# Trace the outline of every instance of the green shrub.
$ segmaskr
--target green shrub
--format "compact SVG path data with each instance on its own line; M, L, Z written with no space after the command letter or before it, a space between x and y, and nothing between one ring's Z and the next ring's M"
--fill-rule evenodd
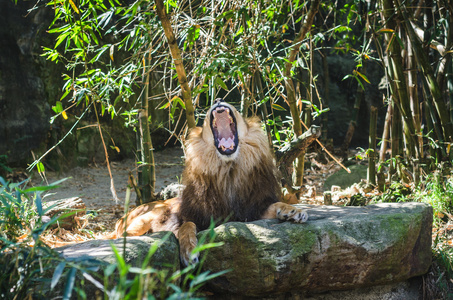
M214 273L200 272L205 257L203 254L200 264L189 266L181 270L177 268L157 268L148 265L150 259L163 241L156 243L151 247L141 268L133 267L126 262L116 249L112 245L116 260L115 264L105 265L97 261L83 262L76 260L66 260L40 240L40 235L46 230L49 225L66 216L56 217L44 225L41 218L50 207L44 210L42 205L41 193L50 189L57 187L58 182L49 186L21 189L27 182L15 184L7 182L0 176L0 267L2 271L0 275L0 299L48 299L50 295L60 296L64 299L70 299L75 292L79 299L91 298L95 295L87 295L85 291L88 283L93 285L104 294L102 298L109 299L195 299L200 296L200 288L209 280L225 272ZM193 251L197 253L220 245L213 242L215 232L211 230L200 239L200 245ZM98 274L101 267L105 270L103 276Z

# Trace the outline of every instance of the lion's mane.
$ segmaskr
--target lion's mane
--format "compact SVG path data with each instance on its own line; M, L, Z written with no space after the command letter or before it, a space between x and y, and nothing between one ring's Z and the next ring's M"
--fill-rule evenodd
M192 221L197 225L198 231L208 228L212 218L218 224L225 221L253 221L259 219L270 205L278 201L280 196L280 186L277 175L277 171L267 137L262 129L258 118L243 119L241 115L233 108L237 123L239 139L239 146L235 154L229 158L219 154L214 145L212 132L209 126L209 115L205 121L203 127L198 127L192 130L189 136L186 152L186 165L183 175L183 182L186 186L182 194L182 199L179 217L181 224L187 221Z

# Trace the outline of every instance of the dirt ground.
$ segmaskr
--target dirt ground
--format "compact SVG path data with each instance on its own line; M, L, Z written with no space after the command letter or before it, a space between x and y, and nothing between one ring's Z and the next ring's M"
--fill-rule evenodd
M105 206L120 205L124 204L129 173L131 172L136 179L136 166L133 159L124 159L126 160L110 162L110 165L116 191L120 201L116 203L110 190L110 177L106 163L97 164L93 163L86 167L77 167L64 174L50 173L46 173L47 181L51 183L64 178L68 178L57 189L50 191L44 200L56 200L74 197L80 197L84 202L88 210L96 210L104 208ZM181 177L183 169L183 149L175 147L160 151L154 153L156 165L156 192L158 192L163 188L171 183L178 182ZM134 191L132 191L131 200L131 204L135 203L136 196Z
M110 177L106 163L92 163L85 167L77 167L72 169L65 173L46 172L46 178L48 183L67 178L59 187L48 192L43 197L43 202L48 201L79 197L85 204L87 211L87 217L80 220L80 232L81 236L85 236L87 232L93 235L101 234L113 230L116 220L124 214L124 205L129 174L131 171L136 179L136 165L134 159L127 159L120 161L115 161L110 163L115 189L119 199L118 203L116 203L110 190ZM159 151L154 152L156 168L156 192L158 192L169 184L179 182L183 169L183 158L184 154L182 148L175 147ZM134 207L136 203L136 193L132 190L130 201L131 207ZM38 176L34 176L33 185L40 185L42 180ZM57 236L61 236L62 240L68 240L60 230ZM76 242L82 241L77 237Z

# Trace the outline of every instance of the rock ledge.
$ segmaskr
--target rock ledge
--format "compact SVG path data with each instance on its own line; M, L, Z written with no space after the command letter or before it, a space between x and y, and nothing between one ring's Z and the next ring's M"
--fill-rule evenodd
M432 208L428 204L418 203L386 203L360 207L310 206L299 206L308 209L310 220L304 224L295 224L273 220L262 220L249 223L227 223L214 229L217 235L216 242L225 242L222 247L211 249L203 267L214 272L229 269L233 270L209 284L214 291L252 297L275 295L295 291L305 291L312 293L368 287L404 281L412 277L426 273L431 263Z

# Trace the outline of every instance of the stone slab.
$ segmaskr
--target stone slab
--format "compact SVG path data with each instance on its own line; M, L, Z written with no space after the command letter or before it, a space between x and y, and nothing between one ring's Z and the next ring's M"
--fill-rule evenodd
M225 293L253 297L260 297L296 291L315 293L338 290L345 290L369 287L404 281L410 278L426 273L431 263L432 206L422 203L385 203L362 207L312 206L298 205L308 210L310 220L304 224L295 224L273 220L263 220L247 223L226 223L214 229L217 235L216 242L224 242L223 246L211 249L202 268L214 272L230 269L229 273L212 281L209 286L215 293Z

